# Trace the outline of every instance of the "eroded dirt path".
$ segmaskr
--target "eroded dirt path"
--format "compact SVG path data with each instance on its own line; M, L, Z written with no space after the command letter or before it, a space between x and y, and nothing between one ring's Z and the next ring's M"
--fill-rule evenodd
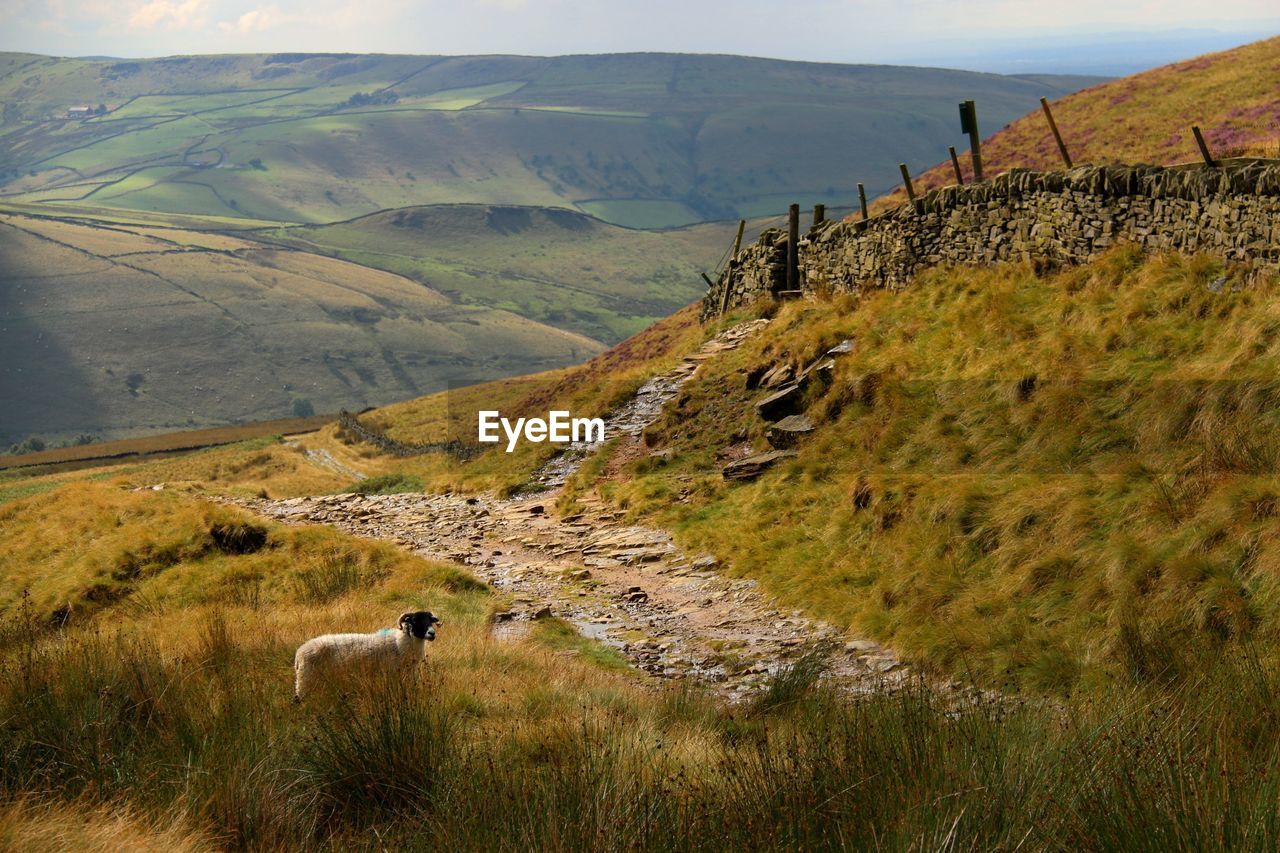
M570 621L582 633L620 650L634 665L659 678L694 678L719 685L732 696L749 693L814 642L831 644L830 676L857 690L904 678L904 665L874 642L851 640L831 626L777 609L759 592L754 581L727 577L712 556L686 554L661 530L625 525L617 512L588 498L581 500L582 513L556 518L553 509L558 488L598 446L570 447L535 476L549 491L506 501L486 496L400 494L381 496L341 495L243 502L246 507L286 522L329 524L359 536L390 540L420 555L462 563L511 598L511 608L497 617L494 628L499 634L520 635L536 619L551 615ZM704 360L733 347L767 320L729 329L673 370L646 383L632 400L606 419L606 435L638 435Z

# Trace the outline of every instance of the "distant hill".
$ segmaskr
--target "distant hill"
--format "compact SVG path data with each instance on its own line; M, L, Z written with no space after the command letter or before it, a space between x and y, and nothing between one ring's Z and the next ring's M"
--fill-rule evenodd
M1190 127L1199 125L1215 157L1250 155L1280 157L1280 89L1277 84L1280 61L1280 37L1180 62L1085 89L1050 104L1074 163L1144 163L1168 165L1201 159ZM1014 167L1062 169L1060 155L1042 112L1038 108L983 141L984 172L989 176ZM912 180L918 190L954 183L953 170L943 148L913 167L939 163ZM899 203L905 197L900 188L879 204ZM960 160L967 181L972 177L967 155ZM984 118L980 104L980 129L997 126Z
M439 57L289 54L95 61L0 53L0 199L52 207L139 210L295 223L325 223L392 208L443 203L492 203L571 207L619 224L648 228L776 213L792 201L850 205L859 180L875 193L893 186L897 162L930 160L954 133L956 100L978 99L988 126L998 126L1028 111L1040 95L1059 97L1102 78L1040 76L1025 78L926 68L803 63L725 56L646 54L557 57Z
M105 227L0 215L0 401L0 447L33 435L49 440L88 434L104 438L369 406L446 388L450 385L577 363L604 348L597 340L542 324L494 307L457 304L447 296L400 276L321 256L215 234L121 226Z
M734 228L727 224L704 224L660 232L628 230L570 210L503 205L446 205L409 208L375 214L332 225L298 226L259 233L257 239L268 239L392 272L418 281L462 303L509 310L522 316L613 344L695 300L705 289L698 272L713 270L730 248Z

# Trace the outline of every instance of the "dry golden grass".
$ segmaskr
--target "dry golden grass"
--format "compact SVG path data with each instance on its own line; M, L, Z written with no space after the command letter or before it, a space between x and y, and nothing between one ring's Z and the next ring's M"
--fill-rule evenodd
M26 796L0 805L0 849L33 853L61 853L70 849L87 853L183 853L218 849L209 836L192 828L187 820L181 817L159 820L139 814L126 803L106 804L42 802Z
M474 385L380 408L361 417L362 421L405 443L439 442L455 438L474 444L477 434L477 412L482 409L498 410L507 418L545 415L552 409L570 410L576 418L604 415L628 398L645 379L671 366L734 317L707 329L697 324L697 305L691 305L578 367ZM554 444L521 442L513 453L505 453L505 446L492 445L477 458L462 464L442 453L397 459L380 454L373 448L359 443L344 447L331 429L302 441L306 447L326 450L342 461L369 474L402 474L420 477L428 491L470 491L486 489L506 494L524 484L530 474L558 450Z

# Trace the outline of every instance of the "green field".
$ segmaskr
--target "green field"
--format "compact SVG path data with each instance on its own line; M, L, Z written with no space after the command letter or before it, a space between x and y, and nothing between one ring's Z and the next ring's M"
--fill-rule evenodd
M1036 80L933 69L801 63L731 57L652 54L548 58L265 55L180 57L157 60L93 61L0 54L0 199L55 208L85 203L76 193L103 182L119 191L94 193L92 203L106 208L306 223L333 222L392 208L451 203L493 203L575 208L618 224L649 228L778 213L798 197L851 206L857 180L875 194L892 186L900 159L933 160L954 134L954 104L959 97L978 98L992 127L1031 110L1040 95L1058 97L1096 80L1072 77ZM76 104L105 105L109 113L80 121L66 118L67 109Z

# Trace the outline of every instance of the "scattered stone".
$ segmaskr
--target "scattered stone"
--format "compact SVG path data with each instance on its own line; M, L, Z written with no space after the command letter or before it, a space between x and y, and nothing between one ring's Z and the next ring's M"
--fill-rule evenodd
M829 380L835 365L834 359L829 358L818 360L804 369L796 379L800 384L804 384L815 378L820 379L824 382Z
M724 479L749 481L757 478L780 460L797 456L797 452L793 450L776 450L734 462L724 467L722 474Z
M766 432L766 438L770 445L777 449L784 449L793 447L805 436L814 431L815 427L812 421L806 415L791 415L770 426Z
M760 417L767 421L777 421L789 415L798 413L802 403L802 395L800 386L796 383L785 387L755 404L756 411Z
M759 387L767 389L780 387L790 382L794 375L794 369L790 364L784 363L776 365L766 372L759 382Z
M544 606L533 614L532 618L535 620L542 620L552 618L553 614L552 608L548 606Z

